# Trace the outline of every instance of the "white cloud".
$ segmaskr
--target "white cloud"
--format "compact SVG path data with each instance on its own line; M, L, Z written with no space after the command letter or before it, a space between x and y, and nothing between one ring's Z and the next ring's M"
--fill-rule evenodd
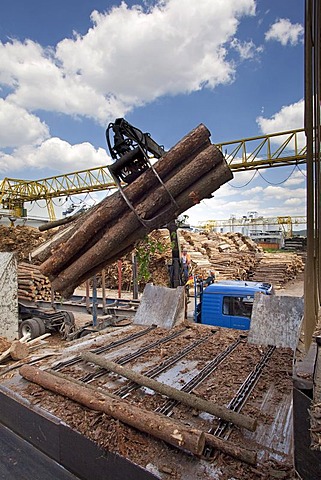
M290 20L282 18L276 21L265 34L265 40L268 41L274 40L280 42L284 47L288 44L292 45L292 46L296 45L301 41L303 41L304 29L302 25L298 23L292 24Z
M71 145L69 143L58 138L50 138L37 147L29 145L18 148L11 155L5 154L0 154L0 172L4 173L10 169L10 171L21 168L37 169L45 167L50 167L63 172L71 172L79 170L92 168L110 163L110 159L107 155L105 150L101 148L95 149L90 143L86 143Z
M305 184L306 180L305 168L304 166L300 168L302 168L302 172L300 171L294 172L291 176L284 184L284 186L289 187L297 186L298 185Z
M265 200L271 199L280 201L281 200L291 199L295 196L296 198L305 199L306 195L306 189L304 188L298 188L294 190L280 186L272 186L270 185L264 189L264 194Z
M278 132L292 131L298 129L302 129L304 125L304 101L301 100L293 104L281 107L281 110L268 119L262 116L257 117L256 121L261 131L265 135ZM287 150L290 154L297 150L299 151L305 147L306 143L305 132L300 132L294 136L288 143L286 147ZM281 145L290 137L287 135L285 136L281 135L272 137L272 144Z
M236 50L239 54L241 59L244 60L252 59L256 57L260 52L261 54L263 50L262 46L257 47L252 40L247 42L246 41L242 42L239 39L235 38L231 41L231 47Z
M0 45L0 84L10 87L11 91L8 97L10 101L31 111L39 109L59 112L71 115L81 115L93 118L103 124L116 117L123 116L134 107L150 102L163 95L193 92L205 87L210 88L233 81L236 66L226 59L228 42L235 36L240 17L255 14L255 0L204 0L196 4L194 0L168 0L160 2L146 11L137 6L129 7L124 3L104 13L93 12L91 16L93 25L85 35L75 34L74 38L61 41L54 49L45 49L29 39L23 43L16 40Z
M29 113L25 109L0 98L0 148L23 146L25 144L39 144L45 139L49 137L49 131L48 126L44 123L35 115Z
M250 188L244 191L243 191L239 193L243 196L247 196L251 197L255 195L261 195L264 190L265 189L261 186L255 186L257 187Z
M263 116L259 116L256 120L263 134L267 134L271 133L297 129L302 128L304 124L304 102L305 101L301 100L293 104L287 106L283 106L280 111L275 114L270 118L264 118Z
M302 198L289 198L291 199L287 199L284 203L285 203L285 205L293 207L293 206L297 206L301 207L302 203Z

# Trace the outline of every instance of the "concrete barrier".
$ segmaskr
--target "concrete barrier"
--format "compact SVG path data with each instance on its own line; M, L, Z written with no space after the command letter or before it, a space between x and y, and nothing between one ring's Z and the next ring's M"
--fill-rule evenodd
M166 328L171 328L176 324L185 319L185 288L182 286L175 289L159 286L155 286L151 284L147 284L145 288L138 308L134 318L134 324L147 325L157 325Z

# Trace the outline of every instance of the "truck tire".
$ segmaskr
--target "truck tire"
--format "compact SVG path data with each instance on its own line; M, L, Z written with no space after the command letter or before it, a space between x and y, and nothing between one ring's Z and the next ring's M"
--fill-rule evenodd
M63 312L64 316L64 319L65 323L71 326L73 326L75 325L75 321L74 314L70 311L65 311Z
M33 319L28 319L21 322L19 326L19 337L21 338L25 335L29 333L30 333L31 339L37 338L40 334L40 329L39 324L36 319L31 318Z
M75 319L73 313L69 311L62 311L64 319L63 323L60 328L60 333L63 339L67 339L69 334L75 331Z
M46 333L46 327L44 322L41 318L35 317L33 317L33 320L36 320L37 324L38 322L39 328L39 336L40 336Z

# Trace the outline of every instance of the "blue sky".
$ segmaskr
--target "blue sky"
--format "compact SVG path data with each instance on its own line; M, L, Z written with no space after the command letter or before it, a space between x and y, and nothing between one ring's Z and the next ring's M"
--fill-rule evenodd
M151 134L154 139L168 149L199 123L203 123L210 129L212 142L217 143L303 127L304 63L303 49L304 0L176 0L127 2L90 0L0 0L0 178L37 179L107 164L109 160L105 142L105 126L118 117L125 117L130 123ZM293 171L293 167L269 169L254 177L252 172L236 173L233 180L219 189L213 200L206 200L186 213L195 226L198 221L242 216L253 210L264 216L305 215L305 167ZM72 197L72 201L78 205L98 202L102 194L93 193L85 197ZM32 205L29 210L34 213L38 206Z

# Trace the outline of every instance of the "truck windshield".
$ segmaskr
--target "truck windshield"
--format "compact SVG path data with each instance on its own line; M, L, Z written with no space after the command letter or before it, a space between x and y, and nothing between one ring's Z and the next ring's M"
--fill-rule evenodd
M224 296L223 299L223 314L226 315L237 316L241 316L251 318L252 309L253 305L253 298L249 297L240 297Z

